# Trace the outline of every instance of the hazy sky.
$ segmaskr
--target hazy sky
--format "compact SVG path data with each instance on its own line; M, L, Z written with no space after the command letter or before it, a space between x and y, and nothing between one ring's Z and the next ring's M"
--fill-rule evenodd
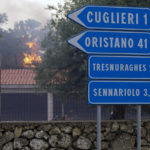
M5 28L12 27L13 27L14 22L16 21L30 19L34 19L39 21L43 23L46 23L46 20L50 18L51 14L50 11L49 11L44 8L47 8L47 5L52 5L57 6L58 3L64 4L64 0L0 0L0 13L6 13L8 17L8 22L6 26L5 24Z

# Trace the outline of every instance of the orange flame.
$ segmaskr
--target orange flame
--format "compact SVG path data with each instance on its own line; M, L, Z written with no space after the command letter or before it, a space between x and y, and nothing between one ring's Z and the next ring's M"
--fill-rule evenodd
M38 64L42 62L41 56L37 55L37 51L39 47L38 46L36 42L34 41L30 41L32 42L27 42L26 44L31 50L31 54L24 53L24 61L23 59L24 63L24 67L30 67L34 68L36 66L33 64L37 63L38 63Z
M30 49L37 50L38 48L38 46L36 42L34 41L30 41L32 42L27 42L26 44Z

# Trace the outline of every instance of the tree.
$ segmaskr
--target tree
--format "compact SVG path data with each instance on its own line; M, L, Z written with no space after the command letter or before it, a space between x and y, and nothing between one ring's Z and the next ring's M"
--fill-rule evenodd
M103 0L99 1L95 0L88 0L84 1L78 0L71 0L73 1L69 1L65 2L64 6L59 5L59 8L57 9L49 6L49 10L54 9L56 10L56 14L55 16L46 27L49 29L49 32L43 43L44 48L47 49L45 55L43 62L40 66L36 68L37 73L37 77L36 78L40 85L47 86L49 87L51 91L65 93L66 95L73 92L80 93L86 96L87 94L87 81L88 83L87 74L87 55L77 49L73 47L66 43L67 39L68 39L74 35L79 33L85 29L79 25L67 19L65 16L69 13L85 5L104 5L127 6L146 6L146 7L150 6L150 2L146 0L141 1L139 0L118 0L114 1L110 0ZM123 108L125 107L115 106L117 107L116 111L120 111L121 114L124 114L125 109ZM122 119L124 116L120 115Z
M4 13L2 14L0 14L0 24L6 23L8 19L7 18L6 14Z
M0 15L0 25L3 24L7 22L7 17L5 13L1 14ZM0 33L4 30L0 29ZM0 35L0 39L2 37L1 33Z
M66 41L69 38L76 34L77 34L84 30L84 28L67 19L65 16L70 12L79 8L82 6L90 4L95 5L102 5L135 6L145 6L150 3L145 0L141 2L142 1L134 0L118 0L114 1L110 0L103 0L99 1L93 0L82 1L78 0L73 0L65 3L64 6L59 5L59 8L57 9L49 6L49 9L55 9L57 13L47 26L49 30L48 36L47 36L43 42L43 45L45 49L47 49L42 65L37 68L37 79L41 85L47 85L53 87L54 91L62 91L66 93L70 92L68 91L82 92L86 90L86 86L85 82L87 81L87 55L73 47L68 45ZM56 83L58 84L49 84L51 79L58 82Z

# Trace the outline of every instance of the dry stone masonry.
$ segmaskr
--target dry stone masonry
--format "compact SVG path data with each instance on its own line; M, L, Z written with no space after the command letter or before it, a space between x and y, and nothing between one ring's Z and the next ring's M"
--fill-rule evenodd
M53 122L49 123L0 123L0 150L96 150L96 122L82 122L84 123L78 122ZM113 122L113 121L102 122L102 150L136 150L136 122L119 121ZM142 122L142 130L141 134L142 138L142 150L150 150L150 122Z

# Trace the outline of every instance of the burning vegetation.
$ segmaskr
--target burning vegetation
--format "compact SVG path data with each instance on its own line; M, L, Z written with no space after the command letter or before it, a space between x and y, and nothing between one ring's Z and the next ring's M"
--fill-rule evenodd
M30 54L26 53L24 53L24 58L23 63L24 67L29 68L34 68L36 63L37 64L38 64L42 62L41 56L39 55L38 54L39 47L37 43L35 42L37 41L32 40L34 41L27 42L26 45L31 49L31 53Z

